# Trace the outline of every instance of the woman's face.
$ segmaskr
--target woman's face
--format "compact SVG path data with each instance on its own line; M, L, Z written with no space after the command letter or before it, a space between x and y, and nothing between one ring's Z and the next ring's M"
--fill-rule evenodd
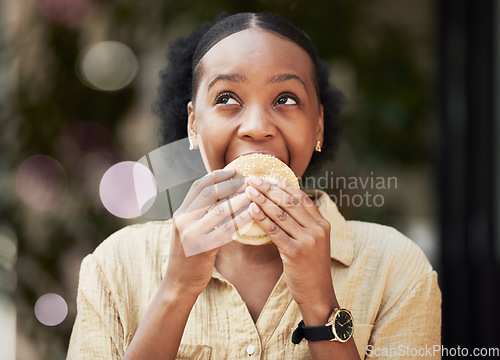
M302 176L309 162L317 142L323 140L323 113L315 89L312 61L306 52L296 44L269 32L258 29L247 29L224 38L206 53L201 62L201 74L195 102L188 105L188 132L192 141L198 144L210 168L209 171L222 168L237 157L246 154L256 152L271 154L285 162L295 173L298 177ZM196 135L201 141L196 142Z

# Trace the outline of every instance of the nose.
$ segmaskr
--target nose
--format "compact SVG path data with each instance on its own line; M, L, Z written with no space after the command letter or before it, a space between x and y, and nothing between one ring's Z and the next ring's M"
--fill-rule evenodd
M262 140L270 139L276 136L277 130L272 118L272 115L260 107L255 107L253 108L247 108L239 126L238 132L238 136L243 139Z

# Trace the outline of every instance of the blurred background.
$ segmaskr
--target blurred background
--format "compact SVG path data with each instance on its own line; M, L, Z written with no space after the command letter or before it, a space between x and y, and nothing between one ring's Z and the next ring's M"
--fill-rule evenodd
M147 221L142 218L125 220L114 216L105 209L99 196L99 184L107 168L123 160L135 161L159 146L158 121L151 111L170 40L215 17L220 12L262 11L278 13L304 30L312 39L321 57L331 65L333 82L345 93L349 101L341 116L345 131L336 158L325 165L317 177L344 178L350 186L329 188L346 218L383 223L397 228L423 249L438 272L443 296L443 344L448 347L499 347L500 319L500 223L499 219L500 193L497 188L500 175L500 103L498 99L500 80L500 5L495 0L317 0L178 1L86 0L3 0L0 4L0 355L1 359L64 359L76 311L75 301L81 260L109 235L127 224ZM352 185L354 179L374 181L376 186Z

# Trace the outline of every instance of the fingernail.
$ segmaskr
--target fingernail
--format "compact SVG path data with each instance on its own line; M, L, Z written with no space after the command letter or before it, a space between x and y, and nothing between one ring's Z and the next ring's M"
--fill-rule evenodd
M235 171L235 168L230 166L227 166L222 169L225 171Z
M258 205L252 202L249 207L252 213L256 213L255 214L260 212L260 207L259 209Z
M255 175L251 175L247 178L249 182L253 184L258 186L262 184L262 180L256 176Z
M266 177L265 180L270 183L274 185L277 185L279 182L279 180L274 178L268 177Z
M258 196L259 194L259 193L254 187L250 186L248 186L246 190L247 191L252 195L254 196Z

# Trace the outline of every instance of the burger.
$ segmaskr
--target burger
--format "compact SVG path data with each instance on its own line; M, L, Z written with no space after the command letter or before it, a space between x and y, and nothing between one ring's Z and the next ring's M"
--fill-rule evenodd
M250 154L241 156L232 161L228 166L234 168L238 174L244 177L254 175L262 179L270 177L288 182L299 188L299 182L293 171L283 162L272 155L257 153ZM271 239L260 227L254 220L236 231L232 236L232 239L241 243L249 245L262 245L271 243Z

